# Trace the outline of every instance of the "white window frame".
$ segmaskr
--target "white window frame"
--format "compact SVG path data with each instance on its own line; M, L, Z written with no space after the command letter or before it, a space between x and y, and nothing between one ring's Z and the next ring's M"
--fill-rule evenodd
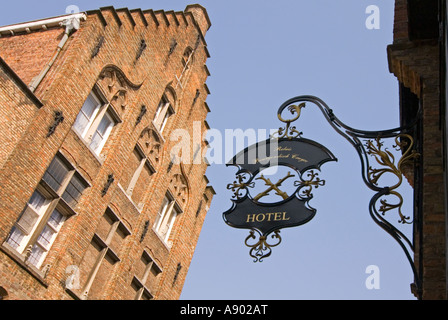
M28 260L39 269L42 265L42 264L50 250L62 227L62 226L67 218L67 215L61 212L60 208L55 208L48 216L44 225L41 231L37 237L36 240L32 246L32 251ZM38 241L44 233L47 227L53 232L49 241L47 245L44 244ZM57 226L53 226L50 222L51 217L56 210L62 217ZM36 263L33 263L32 259L34 248L38 248L43 253L36 259Z
M15 224L11 233L6 241L20 253L24 252L31 238L36 232L38 226L48 210L49 205L51 204L51 200L39 190L35 190L33 195L37 192L45 199L45 203L39 208L35 208L27 202L26 206L23 212ZM21 222L25 215L29 214L34 214L35 218L30 229L26 229ZM9 241L12 237L12 235L17 235L19 232L22 236L17 246L12 245Z
M60 182L59 190L55 190L43 179L37 187L25 206L25 208L13 227L5 243L23 257L25 261L39 269L42 265L45 259L67 218L76 214L74 210L62 197L71 181L75 175L85 184L85 190L89 185L64 158L62 155L58 154L52 162L57 158L69 169ZM53 233L50 240L47 245L42 245L39 241L41 235L43 234L46 227L50 228ZM29 203L35 193L39 193L44 200L42 205L38 208L34 207ZM62 217L57 226L53 226L50 222L52 215L56 210ZM43 254L35 260L28 260L33 254L34 247L42 248ZM27 225L25 221L21 221L26 215L30 215L31 222ZM17 243L17 237L21 239ZM81 191L80 196L83 196Z
M167 193L163 200L162 204L158 212L153 228L159 237L169 246L171 246L169 239L172 232L173 227L177 219L182 212L182 211L172 196Z
M10 246L18 253L26 256L26 260L37 268L40 269L46 257L58 235L65 221L72 213L68 212L60 203L58 198L54 199L39 186L35 192L39 192L46 200L46 203L36 211L28 202L25 209L25 210L14 226L6 242ZM24 230L20 223L20 221L24 214L27 214L31 210L37 214L37 218L34 222L32 228L29 230ZM39 240L44 231L47 226L54 232L51 238L47 245L43 245ZM62 219L56 227L50 224L50 219L55 211L62 215ZM14 246L11 242L12 236L19 233L23 236L22 237L18 246ZM40 257L34 260L30 259L36 246L43 252Z
M88 131L96 117L98 113L98 112L103 104L97 95L92 91L89 95L89 96L84 103L75 121L74 128L75 131L79 133L82 137L85 137ZM94 98L92 99L97 102L96 106L90 118L89 118L83 110L85 105L89 98L90 97ZM76 126L79 120L78 119L82 116L83 116L88 119L88 121L85 127L81 132Z
M116 122L110 114L110 113L106 112L101 118L102 119L98 121L98 125L90 127L93 128L91 129L95 128L90 135L90 139L89 146L91 149L95 151L95 153L99 155L109 137L111 132L113 128L117 123ZM99 124L105 119L109 120L109 123L104 133L105 134L98 133ZM101 137L101 142L95 147L93 146L94 138L97 135Z
M80 136L94 153L99 156L112 131L113 127L120 123L121 121L115 112L114 113L113 107L102 98L96 89L93 89L89 95L91 97L98 103L95 108L85 128L80 132L77 127L80 117L83 116L87 118L83 110L84 106L88 99L87 98L77 117L73 126L73 130ZM106 116L110 123L102 136L97 132L99 126L102 121ZM94 138L98 133L102 139L100 143L95 147L93 146Z
M163 95L160 101L153 121L154 125L159 132L159 133L163 133L163 131L165 128L169 117L173 115L174 111L173 107L168 99L165 95Z

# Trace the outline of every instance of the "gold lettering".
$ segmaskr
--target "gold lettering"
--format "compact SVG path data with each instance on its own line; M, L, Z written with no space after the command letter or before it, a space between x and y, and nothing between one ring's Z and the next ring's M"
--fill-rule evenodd
M252 215L248 215L247 218L246 222L248 223L250 222L254 222L255 220L255 216L257 215L253 214L250 214Z
M281 219L280 214L281 216L281 212L276 212L274 215L274 221L280 221Z
M298 161L299 162L308 162L308 160L302 158L297 154L293 154L292 157L292 159L294 159Z
M269 213L249 214L247 216L246 223L254 222L273 221L287 221L291 218L286 216L287 212L267 212Z

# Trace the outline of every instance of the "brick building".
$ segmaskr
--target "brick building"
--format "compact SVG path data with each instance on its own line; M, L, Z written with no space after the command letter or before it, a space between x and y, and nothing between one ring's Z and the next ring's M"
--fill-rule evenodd
M199 5L188 5L184 12L118 9L111 7L8 26L0 28L0 244L0 299L179 299L186 276L205 217L214 193L205 174L207 163L201 159L208 144L202 137L208 126L206 119L209 109L205 100L209 92L205 83L209 73L205 64L209 55L204 37L211 24L205 9ZM179 148L179 140L186 138L188 147Z
M419 164L407 175L414 187L415 212L414 223L414 262L418 277L411 287L415 296L421 299L447 299L447 189L448 191L447 178L446 80L446 58L447 32L446 15L447 9L445 0L395 0L394 44L388 46L389 69L398 78L400 89L400 106L402 125L409 125L414 119L418 119L414 134L417 150L421 154Z

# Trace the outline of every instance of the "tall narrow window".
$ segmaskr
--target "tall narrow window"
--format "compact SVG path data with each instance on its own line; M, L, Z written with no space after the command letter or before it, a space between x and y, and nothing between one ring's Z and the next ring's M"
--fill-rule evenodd
M52 213L50 217L47 221L43 229L39 235L35 243L31 249L31 253L28 259L28 261L34 265L39 267L43 259L46 255L50 249L64 221L66 217L56 209Z
M155 221L154 228L157 233L162 239L166 243L170 246L169 239L170 235L176 219L181 212L180 208L176 203L174 199L173 199L167 194L163 200L162 204Z
M153 294L158 284L159 276L162 272L162 268L157 264L146 250L143 253L139 262L136 262L136 275L134 275L131 285L134 289L136 293L134 297L135 300L149 300L153 299Z
M134 203L139 209L143 207L147 188L151 180L151 176L155 171L150 162L138 144L137 144L132 155L128 162L132 168L133 172L129 182L126 190L126 194L132 199Z
M94 90L89 95L85 102L74 123L73 128L86 142L93 151L98 155L100 154L113 128L119 121L115 115L110 105L104 102Z
M74 129L84 137L87 131L92 124L102 104L99 98L92 92L89 95L76 119L74 126Z
M68 163L61 155L57 155L53 160L47 169L40 183L28 201L26 206L11 231L6 241L7 245L23 257L24 260L39 268L41 267L44 260L51 248L64 222L67 218L75 213L74 211L79 199L86 188L87 184L75 170Z
M189 77L191 68L190 67L193 62L194 55L194 51L191 47L187 47L184 52L182 58L182 65L183 67L180 76L175 75L177 80L176 88L181 87L179 88L184 88Z
M94 130L92 138L90 143L90 147L97 153L101 153L100 152L109 136L112 129L115 124L114 120L112 118L109 114L106 113L101 120L97 128Z
M162 133L167 123L169 117L174 114L174 110L171 104L165 95L164 95L160 101L154 118L154 124L159 131L161 133Z
M94 235L81 263L80 268L80 281L82 284L81 291L75 289L74 293L78 295L81 299L101 299L104 294L104 288L107 283L107 279L111 276L114 267L120 260L119 255L125 240L131 233L121 219L108 207L99 223Z
M188 69L190 64L192 61L194 52L192 48L191 47L187 47L184 52L182 58L182 64L184 68L184 69Z

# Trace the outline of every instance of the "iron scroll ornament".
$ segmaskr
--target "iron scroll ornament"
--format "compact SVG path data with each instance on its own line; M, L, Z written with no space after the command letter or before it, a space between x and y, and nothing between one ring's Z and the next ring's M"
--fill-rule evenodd
M413 133L417 128L422 110L418 110L414 121L406 126L380 131L368 131L356 129L346 125L336 117L331 108L321 99L310 95L302 95L288 100L281 105L277 113L278 119L285 124L271 137L271 141L287 141L302 140L302 133L293 124L300 116L302 110L308 103L317 106L333 129L347 140L356 150L360 159L362 178L367 187L374 192L369 204L369 213L374 222L390 235L399 244L406 256L414 275L414 282L411 286L415 289L417 296L421 295L421 267L416 267L412 258L415 248L414 243L386 218L386 212L398 211L397 220L400 224L413 224L414 230L418 230L420 223L419 212L414 213L413 219L402 212L403 198L397 189L401 186L406 166L416 166L420 160L420 155L415 144ZM247 246L251 247L250 255L254 257L254 261L260 261L271 254L271 248L276 246L281 242L280 229L263 232L253 227L245 241ZM228 189L234 191L234 203L241 201L247 201L248 190L253 187L254 174L243 166L238 166L237 179L234 183L228 185ZM301 178L302 183L296 183L299 187L295 193L297 197L300 190L306 190L304 197L306 204L312 198L311 189L325 183L317 177L317 173L312 170L309 174L312 178L307 182ZM384 147L384 139L393 139L395 150L401 152L401 156L398 160L389 149ZM380 178L385 174L394 176L397 182L392 185L380 186ZM224 220L230 225L228 217L232 209L224 213ZM373 158L379 167L375 167L370 164ZM284 115L288 110L290 114L290 120ZM314 217L315 210L311 208L314 212L305 223ZM395 199L394 203L389 202L391 197ZM226 165L237 165L231 161ZM255 233L260 234L257 242ZM250 240L255 240L255 244L250 244ZM260 166L260 171L265 167Z

